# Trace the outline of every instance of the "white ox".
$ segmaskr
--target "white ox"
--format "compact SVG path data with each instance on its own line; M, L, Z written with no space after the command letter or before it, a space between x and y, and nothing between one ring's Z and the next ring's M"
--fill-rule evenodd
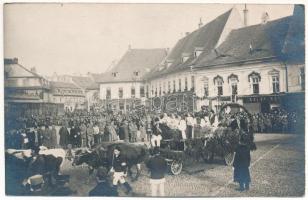
M5 152L9 155L14 157L20 160L25 161L30 158L32 157L31 150L32 149L26 149L22 150L18 149L7 149ZM48 149L47 147L41 146L40 145L40 149L39 154L46 155L52 155L56 157L61 157L63 160L64 161L66 157L66 152L65 150L60 148L54 149ZM62 163L61 166L63 163L62 161Z

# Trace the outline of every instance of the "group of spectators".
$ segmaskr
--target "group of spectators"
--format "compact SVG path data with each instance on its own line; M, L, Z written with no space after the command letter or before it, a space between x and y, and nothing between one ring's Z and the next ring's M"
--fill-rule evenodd
M223 120L218 117L214 111L206 109L196 113L163 113L159 114L155 113L139 113L132 111L128 113L100 111L79 111L67 112L62 116L53 115L48 116L38 115L34 116L20 117L16 119L6 119L6 147L18 149L30 148L36 145L42 145L51 148L59 147L66 148L70 146L74 148L79 147L91 147L104 141L113 141L122 140L126 142L150 142L150 138L155 138L159 135L167 138L178 137L182 140L201 137L210 131L211 127L216 127L222 124ZM252 115L252 127L254 132L264 133L275 132L294 132L297 120L296 113L288 113L284 110L278 109L268 113L258 113ZM159 129L155 129L156 124L159 124Z
M297 114L294 112L287 112L281 109L277 109L267 113L259 113L253 114L253 124L252 122L253 130L254 132L263 133L293 133L296 131L297 121Z

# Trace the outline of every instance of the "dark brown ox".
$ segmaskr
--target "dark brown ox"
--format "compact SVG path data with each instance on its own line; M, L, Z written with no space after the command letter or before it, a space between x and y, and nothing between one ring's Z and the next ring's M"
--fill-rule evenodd
M148 148L144 145L137 145L125 143L104 143L97 145L94 149L90 150L76 150L75 155L72 165L80 165L86 163L89 167L89 173L92 174L94 170L101 166L108 167L106 168L111 169L112 165L113 152L115 147L118 146L121 148L121 154L127 158L128 174L132 179L133 181L137 180L141 172L141 163L145 161L149 157ZM136 174L133 173L133 168L136 167Z

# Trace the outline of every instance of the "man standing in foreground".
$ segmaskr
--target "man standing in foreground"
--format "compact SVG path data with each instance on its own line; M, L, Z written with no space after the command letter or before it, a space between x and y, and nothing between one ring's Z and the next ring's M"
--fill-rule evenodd
M236 190L240 191L249 190L249 185L251 181L250 176L249 168L251 159L250 154L250 150L247 144L248 138L247 140L247 135L244 134L240 136L240 139L239 144L237 147L235 151L235 155L233 164L234 170L234 182L238 182L240 187Z
M112 167L110 171L112 174L113 172L113 185L115 190L117 190L117 186L119 181L126 189L126 193L128 194L132 192L132 189L130 185L125 181L125 177L127 176L127 162L125 156L124 157L121 153L121 150L119 146L115 146L112 161Z
M159 193L159 196L165 196L164 189L165 178L165 174L167 170L167 163L163 157L161 156L160 155L159 149L160 148L156 147L154 149L154 156L150 158L148 162L146 164L149 169L151 174L150 177L151 190L151 194L153 197L158 195L157 194Z

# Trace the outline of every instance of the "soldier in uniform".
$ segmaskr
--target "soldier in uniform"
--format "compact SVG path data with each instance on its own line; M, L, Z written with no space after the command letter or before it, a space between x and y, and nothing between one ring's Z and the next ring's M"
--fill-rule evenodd
M133 191L132 190L131 186L125 181L125 177L127 176L127 161L125 157L121 154L121 150L119 146L116 146L114 149L112 161L112 167L110 171L112 174L113 172L113 186L116 191L117 189L118 182L123 185L126 189L127 190L126 193L128 194Z

